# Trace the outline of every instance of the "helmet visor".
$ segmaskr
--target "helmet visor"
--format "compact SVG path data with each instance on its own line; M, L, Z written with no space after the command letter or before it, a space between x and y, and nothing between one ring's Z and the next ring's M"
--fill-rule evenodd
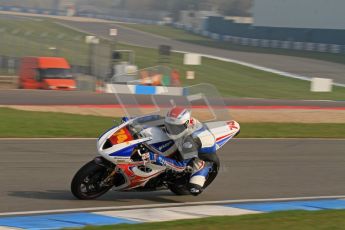
M173 124L172 124L165 122L165 126L168 134L173 135L178 135L182 133L186 130L186 125L184 124L179 125Z

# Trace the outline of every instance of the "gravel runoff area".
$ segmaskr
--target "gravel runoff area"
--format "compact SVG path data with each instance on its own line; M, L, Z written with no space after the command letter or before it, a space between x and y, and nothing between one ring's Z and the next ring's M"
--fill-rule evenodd
M265 122L298 123L345 123L345 110L331 110L321 109L323 110L315 109L310 110L300 109L231 109L229 111L231 118L240 122ZM22 106L14 105L0 105L0 107L4 107L28 111L51 112L58 112L74 114L91 115L109 117L118 117L125 116L125 112L120 108L100 108L90 107L68 106L30 106L20 105ZM196 109L192 111L199 117L207 118L209 113L203 109ZM156 112L152 109L142 109L143 113Z

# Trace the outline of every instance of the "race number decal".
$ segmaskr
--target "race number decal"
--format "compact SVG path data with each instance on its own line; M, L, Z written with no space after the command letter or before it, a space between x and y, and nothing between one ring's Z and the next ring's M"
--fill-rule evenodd
M113 135L110 139L110 140L113 145L115 144L119 144L124 142L133 140L133 138L129 131L125 128L118 130L117 132L113 134Z
M238 130L238 127L237 127L235 122L233 121L229 121L231 122L227 122L228 126L230 129L230 130L234 130L234 129Z

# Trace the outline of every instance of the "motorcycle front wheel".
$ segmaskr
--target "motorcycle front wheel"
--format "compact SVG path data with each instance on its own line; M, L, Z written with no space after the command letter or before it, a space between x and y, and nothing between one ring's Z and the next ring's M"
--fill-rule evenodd
M74 196L79 199L84 200L89 200L97 198L106 193L113 185L108 185L102 184L102 181L107 178L109 174L109 170L107 168L97 164L93 161L90 161L81 168L75 175L71 183L71 191Z

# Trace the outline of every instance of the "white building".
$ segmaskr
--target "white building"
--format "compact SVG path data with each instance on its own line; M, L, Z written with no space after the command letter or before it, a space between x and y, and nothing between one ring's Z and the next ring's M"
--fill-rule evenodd
M345 29L345 0L255 0L253 9L254 23L255 26L275 27L300 28L327 29Z

